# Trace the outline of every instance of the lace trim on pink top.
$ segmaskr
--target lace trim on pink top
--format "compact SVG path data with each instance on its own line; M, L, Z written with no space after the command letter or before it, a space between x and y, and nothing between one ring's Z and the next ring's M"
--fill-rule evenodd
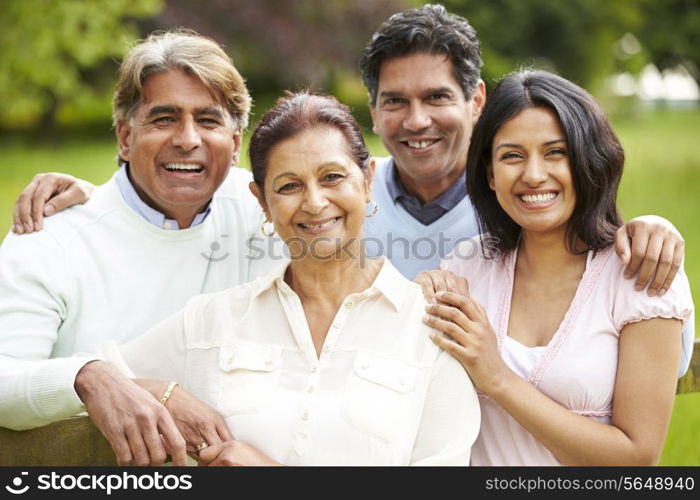
M612 417L612 410L579 410L568 408L566 408L567 410L582 416L589 417ZM490 400L491 397L480 391L477 391L478 399L481 400Z
M568 411L587 417L611 417L612 415L612 411L608 410L602 411L585 411L571 410L571 409Z
M569 334L579 312L589 296L608 259L614 254L612 247L596 253L584 272L573 299L559 327L548 344L540 359L531 372L527 381L537 388L544 374ZM514 279L514 272L517 250L507 254L505 264L508 271L507 277L508 282L504 289L504 293L501 300L498 321L497 334L499 351L502 347L502 343L507 332Z
M623 329L626 325L648 320L658 318L667 319L676 319L682 321L684 328L691 315L690 311L686 312L688 313L682 315L674 314L670 314L654 313L637 318L626 322L622 324Z

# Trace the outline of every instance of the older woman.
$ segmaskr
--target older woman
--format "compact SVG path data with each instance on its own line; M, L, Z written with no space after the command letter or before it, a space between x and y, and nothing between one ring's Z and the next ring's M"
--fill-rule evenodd
M214 445L200 444L199 462L203 464L356 464L373 465L442 464L467 465L480 422L475 390L458 362L430 341L430 329L420 321L425 302L419 286L404 279L387 259L366 259L362 242L363 221L377 209L371 202L372 165L359 128L346 107L330 97L301 93L283 98L262 118L251 137L250 154L255 181L250 186L268 218L261 231L270 236L275 230L289 249L292 260L264 278L218 293L195 297L179 312L136 340L122 346L104 345L106 357L128 367L135 376L177 381L190 392L215 407L223 415L236 440Z
M482 396L482 428L472 454L472 465L625 465L656 464L661 451L673 405L683 323L692 315L692 302L687 278L680 274L662 297L635 292L612 248L614 233L621 223L615 202L624 160L622 148L600 108L584 90L556 75L539 71L524 71L506 77L493 92L473 133L468 159L467 184L484 236L481 240L482 252L472 252L468 242L457 249L441 266L467 278L472 298L450 292L437 294L439 303L429 306L425 322L445 333L452 341L437 335L434 340L460 360Z

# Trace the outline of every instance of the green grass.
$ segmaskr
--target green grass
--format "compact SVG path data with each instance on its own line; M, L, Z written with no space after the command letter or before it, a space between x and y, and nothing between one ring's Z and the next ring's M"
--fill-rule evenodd
M615 127L625 147L627 159L619 200L625 219L644 214L662 215L672 221L685 237L687 259L685 267L696 294L700 292L700 261L697 257L700 244L700 226L695 219L700 213L700 197L695 193L700 187L700 157L695 150L700 122L700 111L650 112L615 119ZM3 154L0 163L0 227L10 228L13 203L17 195L36 173L50 171L66 172L97 183L105 182L115 170L116 143L111 138L86 142L71 141L60 145L30 145L19 142L4 142L0 144ZM700 393L677 396L672 420L661 462L664 465L700 465ZM369 139L370 150L377 155L385 154L380 142L374 136ZM242 165L247 166L247 156L242 154Z
M700 197L696 194L700 186L700 158L695 151L700 127L700 111L686 111L645 113L615 120L615 128L625 148L627 160L619 197L620 205L625 219L644 214L654 214L666 217L681 231L686 242L685 252L686 256L685 266L695 297L700 293L700 263L698 259L700 244L700 227L696 218L700 215ZM700 393L677 396L673 415L661 461L662 465L700 465Z

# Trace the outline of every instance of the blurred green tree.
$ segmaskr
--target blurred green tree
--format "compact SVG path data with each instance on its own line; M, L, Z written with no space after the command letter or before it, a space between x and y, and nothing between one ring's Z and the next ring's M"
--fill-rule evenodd
M264 111L284 89L297 90L306 86L334 93L344 102L352 106L356 116L367 124L367 96L359 74L358 63L364 46L382 21L392 14L421 3L416 0L307 0L300 1L278 0L253 1L249 0L234 0L203 2L187 0L169 0L159 17L141 23L147 30L186 26L222 42L245 77L257 104L253 114Z
M0 21L0 93L4 100L0 113L0 128L37 128L45 133L60 125L108 120L116 64L131 42L151 31L182 26L192 28L223 43L248 82L257 103L256 113L266 109L283 89L298 89L306 86L335 93L343 102L349 103L362 123L369 124L365 94L357 65L363 47L380 23L393 13L424 3L419 0L258 0L3 0ZM487 84L523 64L552 69L596 92L605 77L617 71L638 72L650 59L662 69L683 63L700 83L700 0L570 0L558 2L547 0L442 0L448 10L466 17L478 31L483 47L485 64L483 72ZM625 33L633 33L641 46L635 54L625 52Z
M639 25L642 13L639 0L571 0L554 2L550 0L469 0L442 0L447 9L467 18L477 31L481 40L485 63L483 73L487 82L497 79L521 65L533 65L540 68L554 70L588 88L594 88L602 78L610 74L616 63L613 46L632 26Z
M684 65L700 86L700 0L666 0L662 2L655 0L640 0L642 15L639 23L632 31L644 46L652 62L661 70L674 67L679 64Z
M11 128L37 127L43 132L51 132L58 122L70 122L74 117L104 119L110 115L110 105L116 67L113 60L122 56L131 42L140 35L133 19L156 14L163 6L162 0L77 0L59 1L37 0L3 0L0 21L0 93L3 97L3 105L0 109L0 126Z

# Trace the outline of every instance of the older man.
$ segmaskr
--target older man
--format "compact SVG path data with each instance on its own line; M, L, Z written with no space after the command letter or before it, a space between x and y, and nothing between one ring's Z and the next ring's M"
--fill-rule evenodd
M91 357L71 357L74 353L91 352L104 340L128 341L182 307L193 294L218 290L253 279L266 262L248 258L249 241L262 221L260 209L248 191L249 173L235 166L251 103L244 81L222 48L213 41L190 32L179 31L153 35L130 50L121 65L114 101L114 117L121 167L109 182L97 188L88 202L47 219L44 230L26 236L8 235L0 249L0 426L23 429L40 426L86 409L111 443L121 464L161 463L169 451L178 465L186 460L183 434L188 442L215 442L231 437L222 419L181 389L150 381L128 382L113 366ZM210 416L201 428L188 427L186 415L194 411ZM180 433L167 410L180 422ZM164 449L159 434L164 434L167 444Z

